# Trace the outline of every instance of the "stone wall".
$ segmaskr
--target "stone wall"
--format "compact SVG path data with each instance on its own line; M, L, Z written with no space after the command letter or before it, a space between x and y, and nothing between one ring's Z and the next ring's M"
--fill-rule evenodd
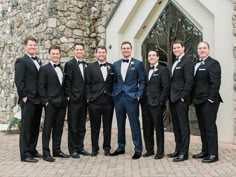
M86 51L85 59L92 62L94 50L97 45L105 44L105 24L108 17L118 0L47 0L33 1L35 0L2 0L0 3L0 60L0 75L1 79L0 86L0 123L6 123L18 110L16 89L14 83L14 64L17 57L22 56L24 52L22 42L26 36L32 35L38 39L38 55L45 64L48 60L47 49L53 44L59 45L62 49L62 62L66 62L73 56L71 48L75 42L84 42Z

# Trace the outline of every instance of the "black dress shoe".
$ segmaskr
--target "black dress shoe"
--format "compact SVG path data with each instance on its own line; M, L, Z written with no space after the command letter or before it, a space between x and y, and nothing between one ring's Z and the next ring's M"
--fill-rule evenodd
M193 158L204 158L208 157L208 153L204 152L203 152L196 154L191 157Z
M173 159L173 162L180 162L188 159L188 156L186 155L181 154L179 155Z
M203 159L202 162L205 163L210 163L215 162L219 160L218 157L219 156L213 155L209 155L209 156Z
M144 155L143 153L143 157L148 157L154 155L154 152L146 152Z
M54 162L55 160L56 159L51 156L46 156L42 158L44 159L43 160L50 162Z
M110 156L110 151L104 151L104 155L106 156Z
M37 152L37 153L32 156L35 158L42 158L43 157L42 154L41 154Z
M98 152L96 151L91 153L91 157L94 157L98 155Z
M133 156L132 155L132 159L139 159L141 156L141 152L135 152Z
M21 161L25 162L34 163L38 162L38 160L32 157L27 157Z
M119 151L117 150L115 151L109 155L111 156L115 156L123 154L125 154L125 151L123 150Z
M77 152L73 152L71 155L72 158L80 158L80 156Z
M169 157L174 158L172 157L177 157L179 154L179 152L177 151L174 152L166 155Z
M164 157L164 153L159 153L155 155L154 158L155 159L162 159Z
M70 158L70 155L66 154L61 151L61 152L53 154L53 157L68 158Z
M91 154L90 153L83 149L83 150L77 152L80 154L86 156L90 156Z

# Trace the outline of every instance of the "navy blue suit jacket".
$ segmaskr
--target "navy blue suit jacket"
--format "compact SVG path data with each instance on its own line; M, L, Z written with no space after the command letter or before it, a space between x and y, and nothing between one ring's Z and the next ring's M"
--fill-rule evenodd
M114 80L112 96L114 97L114 101L116 101L116 98L119 97L120 93L123 92L130 98L132 98L128 100L137 99L137 97L142 97L144 93L145 83L145 71L144 67L143 62L133 58L132 57L128 68L127 71L125 80L123 80L121 73L121 67L122 59L119 60L113 64L114 74Z

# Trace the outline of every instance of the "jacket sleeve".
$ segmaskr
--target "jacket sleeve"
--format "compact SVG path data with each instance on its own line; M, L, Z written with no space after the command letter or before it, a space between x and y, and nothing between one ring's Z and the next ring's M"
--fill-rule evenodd
M221 69L220 65L218 61L215 61L212 66L209 67L209 98L207 98L213 101L215 101L218 96L221 83Z
M65 93L66 97L71 97L71 92L73 77L73 71L68 62L67 64L66 62L64 72L65 76L64 85Z
M45 67L40 67L39 74L39 96L40 94L42 104L44 104L50 101L49 100L49 99L47 95L47 73Z
M20 98L28 97L27 96L27 94L25 88L25 80L26 76L25 78L26 72L26 63L21 59L17 59L16 63L15 64L15 82L17 89L18 94Z
M146 79L145 78L145 71L144 67L143 62L140 62L138 66L138 83L139 81L138 85L139 83L138 93L135 95L138 97L142 97L144 93Z
M185 82L183 92L182 90L181 97L183 98L188 97L192 95L192 91L194 80L194 67L193 63L189 58L184 67L184 78Z
M163 69L161 75L161 84L162 90L160 98L160 103L163 104L164 104L166 100L169 95L170 89L170 80L169 71L166 67L164 68Z

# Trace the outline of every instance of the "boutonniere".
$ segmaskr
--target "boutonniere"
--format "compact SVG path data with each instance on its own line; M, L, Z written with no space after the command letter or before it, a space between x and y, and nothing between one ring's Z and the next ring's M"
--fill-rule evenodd
M154 67L154 72L158 71L158 68Z
M107 64L107 69L110 70L112 68L108 65Z
M134 66L134 63L136 62L132 61L130 63L131 66Z
M203 64L201 65L205 65L205 61L200 62Z
M84 64L85 68L87 67L87 64Z

